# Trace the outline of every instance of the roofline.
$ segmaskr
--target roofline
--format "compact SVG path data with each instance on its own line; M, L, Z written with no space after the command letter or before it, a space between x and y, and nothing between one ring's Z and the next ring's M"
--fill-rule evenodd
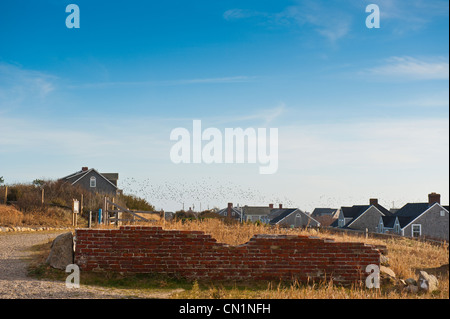
M394 228L396 223L398 222L400 226L400 223L398 219L398 216L392 215L394 216L387 216L383 215L383 216L380 216L380 219L383 225L383 227L388 228L392 228L392 229ZM394 227L386 227L384 224L382 217L384 216L385 217L395 217L394 222Z
M83 178L89 173L92 171L94 171L98 174L105 180L111 184L111 185L117 189L118 189L118 186L115 185L100 173L96 170L93 168L92 168L87 171L86 172L86 173L71 184L72 185L73 185Z
M329 209L333 211L331 214L328 214L331 216L335 215L338 210L339 212L340 208L315 208L311 214L310 216L313 216L315 210L318 209ZM320 217L322 216L317 216Z
M238 209L236 208L238 207L231 207L231 209L235 212L241 217L244 214ZM227 212L228 214L227 209L229 208L225 208L221 209L217 212L220 216L220 212L222 212L222 211L226 213L224 216L227 216Z
M382 216L387 216L381 212L375 205L370 205L369 208L368 208L361 214L355 219L353 219L350 223L345 226L348 227L352 224L362 216L372 207L373 207L378 211L379 211ZM344 217L345 219L345 216Z
M436 202L437 203L435 203L419 215L415 218L409 223L402 228L401 228L402 230L409 226L411 224L419 218L426 213L432 208L437 205L444 209L448 213L449 211L443 207L443 206Z
M64 177L60 178L60 180L64 180L78 175L83 174L86 172L84 171L80 171L73 173Z
M274 224L277 224L286 218L293 213L297 211L301 212L302 213L307 216L307 217L311 219L320 225L320 222L319 222L313 218L309 215L308 215L304 212L298 208L296 208L296 209L281 219L277 222Z
M297 211L302 211L298 208L295 209L289 214L285 216L281 219L274 224L277 224L283 220L291 214Z
M73 185L85 176L87 175L85 174L87 174L93 170L95 169L92 168L88 170L83 173L82 176L78 178L78 179L71 183L71 185Z

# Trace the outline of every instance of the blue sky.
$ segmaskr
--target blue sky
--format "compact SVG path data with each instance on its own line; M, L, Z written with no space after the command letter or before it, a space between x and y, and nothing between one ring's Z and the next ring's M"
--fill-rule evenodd
M118 172L122 189L145 197L159 208L170 210L196 205L225 207L227 202L256 205L281 202L307 210L319 207L365 204L370 197L377 197L387 208L413 201L425 201L429 192L439 192L448 204L449 176L449 90L449 31L448 1L433 0L323 1L129 1L120 4L107 1L31 1L19 0L0 3L0 175L9 183L32 181L36 178L59 178L86 166L105 172ZM194 119L201 119L204 127L274 127L279 129L279 171L272 176L260 176L256 166L248 164L174 165L169 158L171 129L191 126ZM381 29L368 29L365 24L367 4L378 4L381 14ZM80 9L80 29L66 29L66 5L76 3Z

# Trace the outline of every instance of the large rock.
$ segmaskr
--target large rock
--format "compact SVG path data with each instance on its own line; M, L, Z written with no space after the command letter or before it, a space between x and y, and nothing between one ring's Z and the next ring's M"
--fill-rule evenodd
M67 265L73 264L74 260L73 236L71 232L70 232L59 235L55 238L53 242L51 247L51 251L47 259L47 263L53 268L65 270Z
M432 292L436 290L438 290L438 285L439 283L437 278L433 275L431 275L424 271L420 271L419 280L418 279L420 289L428 292Z
M397 283L396 276L394 272L389 268L384 266L380 266L380 277L381 283L383 286L394 285Z
M395 275L394 271L389 268L382 265L380 267L380 273L381 277L387 277L396 278L396 273Z
M383 266L387 267L391 266L389 264L389 259L388 257L384 255L380 255L380 264Z
M416 285L409 285L405 287L404 290L409 293L416 294L418 293L419 289Z
M417 281L413 278L409 278L405 280L405 281L407 285L412 285L417 286Z

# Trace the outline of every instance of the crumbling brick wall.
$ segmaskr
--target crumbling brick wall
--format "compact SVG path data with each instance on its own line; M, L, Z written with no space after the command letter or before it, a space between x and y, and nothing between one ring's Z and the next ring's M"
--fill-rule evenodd
M254 236L248 243L238 246L231 246L221 243L200 231L164 230L160 227L123 226L118 229L106 230L76 229L75 261L83 271L109 271L127 273L157 273L177 276L189 279L220 281L290 280L295 279L301 282L333 279L335 283L347 284L359 282L367 277L365 270L368 264L380 265L380 253L378 249L361 243L341 243L307 236L265 235Z

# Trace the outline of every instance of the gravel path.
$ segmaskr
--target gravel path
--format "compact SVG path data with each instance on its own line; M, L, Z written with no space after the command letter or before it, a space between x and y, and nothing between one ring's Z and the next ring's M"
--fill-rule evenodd
M55 238L59 233L52 233L37 232L33 233L16 233L0 234L0 299L88 299L149 298L170 298L170 295L176 291L169 292L147 293L122 289L110 289L81 285L80 288L67 288L64 282L38 280L27 276L27 259L29 259L32 253L30 249L33 245L44 243Z

